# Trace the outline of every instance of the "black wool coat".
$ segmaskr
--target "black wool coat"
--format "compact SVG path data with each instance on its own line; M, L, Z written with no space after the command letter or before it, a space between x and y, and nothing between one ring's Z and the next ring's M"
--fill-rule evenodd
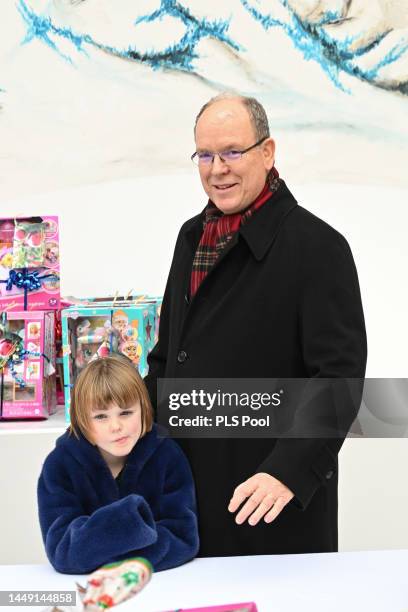
M203 213L187 221L180 230L164 296L158 343L149 357L149 373L145 380L154 406L156 402L156 383L158 378L296 378L361 378L365 376L366 354L366 335L358 279L351 251L344 237L298 204L283 181L276 194L255 213L228 244L192 299L188 297L193 258L203 230ZM285 553L329 552L338 550L337 511L338 455L343 439L282 439L177 439L189 459L197 489L200 539L200 556L222 556ZM236 525L227 507L235 487L257 472L268 472L293 490L295 497L270 525L261 521L257 526Z

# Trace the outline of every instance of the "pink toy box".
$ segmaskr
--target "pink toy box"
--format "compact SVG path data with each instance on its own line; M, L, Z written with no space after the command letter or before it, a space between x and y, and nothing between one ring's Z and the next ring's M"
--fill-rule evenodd
M4 419L46 418L56 410L55 368L54 312L13 312L2 313L0 327L0 416Z
M206 607L195 608L191 609L179 608L177 610L167 611L170 612L257 612L257 605L253 602L248 602L246 603L242 603L225 605Z
M7 311L38 310L42 311L60 308L60 298L59 231L58 216L45 216L10 218L0 218L0 312Z

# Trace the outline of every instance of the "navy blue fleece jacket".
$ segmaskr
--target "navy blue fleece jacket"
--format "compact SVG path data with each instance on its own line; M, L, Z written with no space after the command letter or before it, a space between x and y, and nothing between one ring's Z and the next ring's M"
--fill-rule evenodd
M158 438L156 425L151 431L139 440L127 458L125 467L117 483L98 449L81 436L79 440L67 432L57 440L56 447L46 458L38 483L38 500L40 525L47 555L54 568L59 572L76 574L89 573L104 564L134 556L142 556L148 559L156 571L163 570L183 564L195 556L198 550L198 535L194 487L190 468L184 454L175 442L167 438Z

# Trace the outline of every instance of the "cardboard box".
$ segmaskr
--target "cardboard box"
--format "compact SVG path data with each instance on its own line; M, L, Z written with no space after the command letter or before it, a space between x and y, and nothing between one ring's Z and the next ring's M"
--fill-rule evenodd
M69 421L69 412L71 400L71 390L77 376L90 361L116 352L126 355L136 367L143 378L148 372L147 356L154 345L155 316L156 310L154 303L138 304L124 302L113 305L99 304L80 305L76 304L62 311L62 335L66 417Z

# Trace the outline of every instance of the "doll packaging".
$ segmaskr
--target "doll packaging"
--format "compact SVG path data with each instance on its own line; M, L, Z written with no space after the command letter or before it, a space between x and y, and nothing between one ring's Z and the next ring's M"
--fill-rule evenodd
M159 329L161 310L163 300L162 296L150 296L143 294L130 295L129 293L125 296L110 296L98 297L76 298L70 297L65 299L71 300L72 303L84 305L97 305L114 306L119 303L123 303L128 305L135 304L153 304L155 311L155 320L153 340L153 346L157 343L159 334Z
M9 311L37 310L44 311L58 309L60 305L59 231L58 216L48 216L5 218L0 217L0 312Z
M46 418L56 410L55 357L55 346L54 335L55 329L54 312L35 311L31 312L24 311L18 312L3 312L0 321L0 417L5 419Z
M71 398L71 390L77 376L89 362L112 353L120 353L126 355L132 362L143 378L148 372L147 356L154 345L155 321L156 308L154 303L143 303L115 302L115 304L95 303L84 305L75 304L63 310L61 314L62 322L62 345L66 416L68 421Z

